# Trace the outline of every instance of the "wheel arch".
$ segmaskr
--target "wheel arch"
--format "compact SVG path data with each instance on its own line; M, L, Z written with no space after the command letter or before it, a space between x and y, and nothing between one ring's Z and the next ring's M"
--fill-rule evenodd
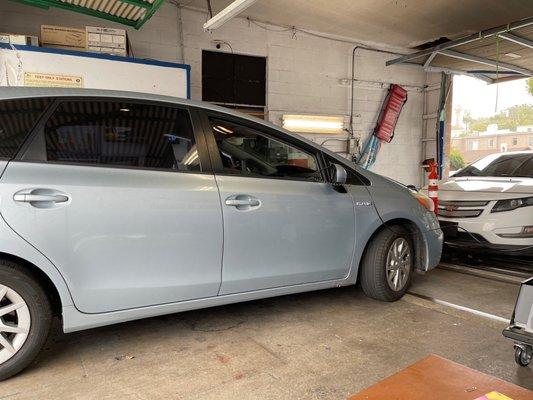
M13 262L19 265L42 287L49 299L54 314L59 315L61 314L62 306L63 303L58 289L51 278L40 268L31 262L12 254L0 251L0 258L6 260Z
M400 217L398 218L393 218L385 221L375 229L366 242L362 255L359 261L358 276L361 272L361 264L364 258L364 253L365 253L375 237L381 232L386 229L391 229L392 226L403 226L411 235L413 243L415 255L415 269L424 270L424 266L427 258L427 252L425 240L419 227L413 220L406 218Z

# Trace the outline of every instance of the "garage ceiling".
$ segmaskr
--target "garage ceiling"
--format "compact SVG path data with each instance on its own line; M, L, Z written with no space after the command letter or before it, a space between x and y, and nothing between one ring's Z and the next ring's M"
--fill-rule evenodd
M431 0L312 0L259 0L243 12L241 16L274 24L312 30L376 44L380 43L401 49L434 49L422 52L416 57L405 57L389 61L388 65L405 62L418 64L431 71L443 71L471 75L491 83L533 75L533 19L527 23L514 23L533 16L533 0ZM215 14L230 4L233 0L210 0ZM205 9L208 0L194 0L186 4ZM459 41L456 46L446 46L454 40ZM460 40L471 35L475 35L468 40ZM502 29L491 29L500 25Z
M528 17L533 15L533 4L532 0L405 0L259 0L240 15L260 21L312 30L377 43L404 48L410 48L443 37L452 39ZM234 0L211 0L214 15L230 4ZM181 0L181 4L206 9L207 0L195 0L191 1Z

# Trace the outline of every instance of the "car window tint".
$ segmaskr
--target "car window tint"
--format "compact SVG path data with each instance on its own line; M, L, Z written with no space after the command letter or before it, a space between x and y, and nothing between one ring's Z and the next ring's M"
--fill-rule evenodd
M272 138L251 128L230 122L217 119L211 119L213 132L219 151L225 173L248 176L261 176L273 178L284 178L315 181L323 181L315 156L293 146Z
M452 176L458 177L469 176L494 177L511 177L516 176L518 170L522 170L524 164L531 156L528 154L492 154L477 161L464 168Z
M182 171L200 171L200 164L189 114L186 110L172 107L136 103L105 101L74 101L61 103L47 122L45 128L46 152L48 161L112 166L133 167Z
M515 177L524 177L533 178L533 156L532 156L521 164L516 170L513 175Z
M0 158L10 158L14 157L16 153L45 109L50 105L52 99L44 98L35 98L33 99L17 99L0 101Z

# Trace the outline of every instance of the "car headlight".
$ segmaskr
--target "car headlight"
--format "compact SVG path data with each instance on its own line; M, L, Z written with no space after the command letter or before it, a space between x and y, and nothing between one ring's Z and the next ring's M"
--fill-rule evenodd
M411 195L416 198L416 200L430 212L434 212L435 210L434 203L432 199L431 199L427 196L421 193L414 190L410 190Z
M533 197L527 197L525 198L517 198L513 199L501 200L497 201L493 208L492 208L491 212L501 212L514 210L522 207L533 206Z

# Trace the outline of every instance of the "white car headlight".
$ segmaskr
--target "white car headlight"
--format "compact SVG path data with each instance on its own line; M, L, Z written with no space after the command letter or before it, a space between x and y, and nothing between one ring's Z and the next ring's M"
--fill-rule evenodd
M527 197L525 198L517 198L513 199L501 200L497 201L491 211L492 213L497 212L501 212L514 210L522 207L533 206L533 197Z

